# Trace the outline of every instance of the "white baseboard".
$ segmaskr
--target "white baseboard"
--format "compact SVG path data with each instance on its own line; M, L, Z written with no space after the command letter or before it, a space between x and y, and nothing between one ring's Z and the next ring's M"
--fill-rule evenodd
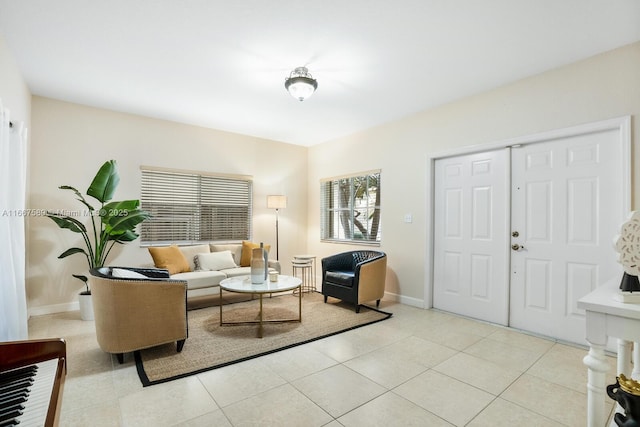
M51 314L72 311L79 311L79 304L77 300L73 302L35 307L28 309L28 316L38 316Z
M421 299L403 296L395 293L385 292L384 298L388 300L399 302L403 304L411 306L420 308L424 308L424 301Z

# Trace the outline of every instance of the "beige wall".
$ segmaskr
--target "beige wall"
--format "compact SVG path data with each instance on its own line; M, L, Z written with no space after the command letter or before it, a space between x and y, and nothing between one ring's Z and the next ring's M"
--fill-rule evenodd
M575 125L628 115L632 115L632 173L633 207L640 201L640 178L638 148L635 136L640 117L640 42L601 55L473 96L341 139L313 147L309 151L308 251L321 257L350 247L319 242L319 182L321 178L375 169L382 169L382 250L389 254L387 292L400 296L400 301L421 306L425 295L425 277L432 272L425 272L427 211L425 167L428 155L458 147L489 143ZM406 213L413 214L413 223L402 222ZM473 78L473 71L469 69L469 78Z
M83 207L74 200L72 193L56 189L60 185L72 185L84 193L93 177L104 161L114 158L118 163L121 180L114 200L140 198L140 165L234 174L251 175L254 181L254 208L253 239L275 245L275 211L266 208L266 194L286 194L290 204L280 213L280 259L289 260L294 254L306 251L306 181L307 149L303 147L197 127L72 104L35 96L32 103L33 128L30 176L32 185L27 206L33 209L63 209L78 210ZM27 284L29 307L31 314L72 308L82 284L70 274L86 271L86 261L78 254L60 261L57 256L68 248L82 244L79 235L58 228L50 219L40 216L29 217ZM147 250L134 243L117 247L109 263L113 265L140 265L152 263ZM285 272L290 268L285 261Z
M31 120L31 94L23 78L11 52L10 52L0 34L0 98L4 108L8 108L11 112L11 121L22 121L29 129Z

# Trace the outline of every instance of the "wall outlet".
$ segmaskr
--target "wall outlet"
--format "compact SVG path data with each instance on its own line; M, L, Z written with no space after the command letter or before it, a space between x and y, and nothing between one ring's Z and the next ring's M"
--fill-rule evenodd
M404 217L404 222L407 223L412 223L412 214L408 213L410 214L405 214Z

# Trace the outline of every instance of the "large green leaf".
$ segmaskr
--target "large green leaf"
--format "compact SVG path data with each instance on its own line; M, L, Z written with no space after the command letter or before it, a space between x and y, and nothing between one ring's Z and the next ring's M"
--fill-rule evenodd
M108 217L103 217L103 222L105 225L105 231L110 235L120 235L127 231L133 230L140 223L150 218L150 214L148 212L138 209L130 210L127 215Z
M77 253L81 253L88 257L88 255L85 250L82 249L77 247L73 247L73 248L68 249L58 256L59 260L66 257Z
M84 275L82 275L72 274L73 277L78 279L84 282L85 284L88 280L88 277Z
M83 292L86 292L90 294L90 292L88 284L88 277L84 275L82 275L72 274L73 277L78 279L82 281L84 284L86 290Z
M94 207L89 204L81 193L75 188L71 186L68 186L64 185L59 187L61 189L66 190L70 190L74 192L78 198L77 200L84 204L90 211L94 211Z
M139 200L127 200L123 201L111 202L104 205L100 211L100 215L102 218L106 217L127 216L131 210L135 210L139 208Z
M76 219L72 217L64 216L58 216L50 213L46 215L53 220L60 228L67 229L77 233L86 233L86 229L85 225Z
M109 236L109 240L113 240L117 242L122 244L123 243L130 242L136 240L139 236L138 234L130 230L128 230L118 235Z
M87 191L87 194L95 198L102 203L108 202L112 199L119 182L119 176L115 160L109 160L103 164L91 183Z

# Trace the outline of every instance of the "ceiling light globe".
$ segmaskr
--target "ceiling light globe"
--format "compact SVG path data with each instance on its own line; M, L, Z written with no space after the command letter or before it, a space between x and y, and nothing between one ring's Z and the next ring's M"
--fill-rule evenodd
M292 96L300 101L303 101L312 95L318 87L317 81L310 75L306 67L297 67L285 81L285 87Z

